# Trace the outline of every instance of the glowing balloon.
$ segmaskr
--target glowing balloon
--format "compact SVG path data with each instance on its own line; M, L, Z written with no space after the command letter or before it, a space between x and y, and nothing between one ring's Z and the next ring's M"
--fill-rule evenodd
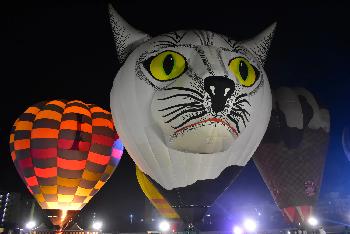
M330 121L329 112L325 109L320 109L313 95L305 89L299 88L292 89L288 88L279 88L273 94L274 100L270 123L263 140L254 155L254 161L271 193L276 203L288 220L293 224L301 223L305 224L312 213L313 208L317 201L320 190L322 180L322 176L328 147Z
M275 26L273 25L251 40L238 42L226 36L207 31L197 30L171 32L151 38L146 34L133 28L110 6L110 19L114 35L119 60L123 63L115 79L111 94L111 108L117 131L130 155L141 171L148 175L158 190L176 210L181 217L192 217L186 220L198 220L212 203L232 181L241 169L250 159L260 142L266 130L269 121L271 108L271 95L268 80L263 68Z
M46 212L51 219L52 223L60 229L64 228L69 222L90 200L101 188L113 173L122 155L123 147L115 131L111 114L96 105L84 103L80 101L68 101L54 100L39 103L28 108L15 122L10 138L11 155L17 170L27 187L39 204Z

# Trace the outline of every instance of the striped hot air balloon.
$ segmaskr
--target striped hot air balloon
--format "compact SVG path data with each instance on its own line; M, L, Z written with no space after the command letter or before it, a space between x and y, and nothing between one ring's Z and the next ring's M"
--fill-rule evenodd
M17 170L30 192L51 219L52 223L59 229L65 228L72 219L90 200L101 188L110 177L116 168L122 155L123 147L115 130L110 112L92 104L86 104L80 101L70 101L54 100L36 104L28 108L14 123L10 139L11 156Z

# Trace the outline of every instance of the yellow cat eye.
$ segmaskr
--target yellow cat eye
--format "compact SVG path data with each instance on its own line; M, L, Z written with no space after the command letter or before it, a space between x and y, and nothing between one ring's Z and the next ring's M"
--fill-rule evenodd
M238 57L233 59L229 62L229 68L234 75L243 86L248 87L253 86L256 81L258 77L258 73L257 70L244 58L242 57Z
M155 79L161 81L166 81L174 79L178 77L185 72L187 65L185 58L180 54L176 52L172 51L164 51L154 57L153 57L146 61L145 66L146 68Z

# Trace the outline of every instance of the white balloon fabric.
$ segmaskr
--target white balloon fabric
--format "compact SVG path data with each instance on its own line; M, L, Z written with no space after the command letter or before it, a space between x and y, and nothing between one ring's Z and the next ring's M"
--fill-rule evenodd
M111 108L117 131L128 152L139 168L165 189L170 189L188 186L200 180L215 179L226 168L232 165L243 166L248 162L259 144L266 130L269 121L272 103L270 87L263 66L274 31L275 23L252 40L237 42L226 36L207 31L197 30L172 32L151 38L130 26L116 12L110 5L110 17L120 61L124 62L115 79L111 93Z

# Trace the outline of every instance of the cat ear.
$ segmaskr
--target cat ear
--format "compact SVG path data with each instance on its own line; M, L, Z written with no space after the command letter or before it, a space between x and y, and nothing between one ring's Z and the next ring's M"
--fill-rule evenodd
M253 52L258 58L261 64L264 65L268 52L274 33L276 26L277 23L275 22L259 34L253 38L249 40L245 41L242 42L242 44Z
M109 14L110 22L112 29L117 52L118 56L118 60L123 63L127 57L137 46L150 39L150 36L134 28L125 21L117 12L111 4L108 5L109 10Z

